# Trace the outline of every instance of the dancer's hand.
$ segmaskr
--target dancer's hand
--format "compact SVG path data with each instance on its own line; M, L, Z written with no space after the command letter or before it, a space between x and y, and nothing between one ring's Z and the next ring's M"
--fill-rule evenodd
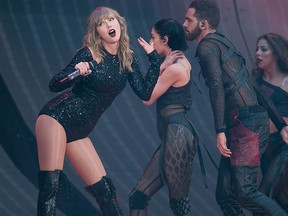
M154 49L153 44L153 43L150 44L147 42L141 37L140 36L137 40L140 45L141 45L147 54L151 53Z
M288 145L288 126L284 126L286 127L283 127L280 133L283 141Z
M174 63L177 59L185 57L184 56L184 55L182 51L177 50L173 51L169 52L169 53L165 58L164 62L161 64L160 69L160 76L164 71L165 69Z
M226 137L224 132L222 132L217 134L217 147L221 155L225 157L231 157L232 152L227 147L227 142Z

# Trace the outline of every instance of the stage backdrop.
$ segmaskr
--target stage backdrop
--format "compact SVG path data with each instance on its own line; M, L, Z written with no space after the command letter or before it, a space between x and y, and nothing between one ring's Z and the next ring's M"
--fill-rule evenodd
M97 6L108 6L117 10L126 18L132 45L141 63L141 68L144 74L149 64L146 56L137 43L137 37L141 36L149 41L150 32L152 25L161 18L171 17L183 23L186 10L189 4L189 0L74 0L0 0L0 109L0 210L0 215L36 215L37 187L37 173L38 169L36 144L34 134L34 125L38 112L47 101L56 95L49 92L48 85L50 78L67 64L82 44L82 38L85 34L87 17ZM156 131L155 107L145 107L127 85L126 89L115 101L110 108L102 117L90 137L94 144L105 166L108 173L114 180L125 215L128 215L128 195L159 143ZM288 34L287 17L288 0L218 0L221 10L221 23L218 30L231 39L246 59L249 69L253 68L256 37L267 32L273 32L281 34L287 38ZM186 53L192 65L192 72L194 81L192 91L194 103L189 115L203 142L215 160L219 162L219 155L216 149L213 119L206 87L201 76L199 66L194 57L196 44L189 43L190 48ZM217 173L201 143L200 147L205 161L208 189L205 189L202 176L199 167L199 159L195 159L193 179L191 183L190 197L194 210L198 215L209 216L222 215L215 201L214 195ZM79 216L100 215L97 204L83 189L84 185L69 163L65 161L65 172L72 183L72 190L74 195L67 200L61 196L57 215ZM149 206L150 215L158 215L172 216L168 203L167 189L163 188L152 199Z

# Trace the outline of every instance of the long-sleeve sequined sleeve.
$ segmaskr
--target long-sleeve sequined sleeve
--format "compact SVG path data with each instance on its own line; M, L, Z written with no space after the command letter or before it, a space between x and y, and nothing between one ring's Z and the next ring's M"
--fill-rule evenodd
M197 52L203 76L207 85L209 89L210 99L213 112L215 125L216 133L223 132L226 130L225 117L225 92L223 84L221 67L220 62L221 55L220 51L218 47L212 43L207 41L203 41L198 45Z
M130 85L139 98L146 101L150 99L152 93L155 86L157 82L160 70L160 66L162 62L162 59L156 51L154 50L152 53L148 54L149 60L151 64L145 76L146 77L143 77L141 72L140 71L138 62L136 58L134 60L132 64L132 67L133 71L129 72L128 79Z
M67 77L68 75L75 71L75 65L80 62L85 62L93 60L93 59L90 52L89 52L87 48L82 48L76 53L74 57L68 65L60 72L53 76L49 83L49 88L51 92L59 92L71 87L80 79L81 79L81 76L71 80L68 80Z

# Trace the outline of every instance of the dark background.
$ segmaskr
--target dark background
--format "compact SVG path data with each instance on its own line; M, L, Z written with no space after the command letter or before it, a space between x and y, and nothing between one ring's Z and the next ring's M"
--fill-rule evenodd
M126 18L132 45L140 60L142 71L146 72L148 62L144 53L137 43L137 37L141 36L149 41L150 30L153 24L160 19L170 17L178 20L182 23L190 1L186 0L46 0L0 0L0 145L0 215L36 215L37 187L37 173L38 169L35 138L34 133L34 124L39 111L45 103L56 95L49 92L48 85L50 78L67 64L81 46L86 29L86 21L89 14L98 6L107 6L115 9ZM128 86L103 116L90 136L109 174L115 183L124 213L128 216L128 195L159 142L156 132L155 107L145 107ZM253 69L254 54L256 38L261 34L268 32L278 33L288 38L287 16L288 0L218 0L222 15L219 31L227 35L245 57L249 69ZM195 43L189 43L190 49L186 53L191 62L194 82L192 90L194 101L193 107L189 115L195 127L199 132L203 141L214 158L218 163L219 156L215 146L213 119L207 91L201 76L199 78L199 64L194 60ZM217 173L201 144L202 153L204 158L209 189L205 189L199 167L199 159L195 159L193 178L190 191L190 198L195 211L199 215L207 216L222 215L215 201L214 195ZM95 201L83 190L84 185L71 166L66 160L64 171L72 183L74 196L67 200L61 196L57 215L80 216L99 215L98 207ZM167 189L163 188L152 199L149 207L150 215L172 216L168 203Z

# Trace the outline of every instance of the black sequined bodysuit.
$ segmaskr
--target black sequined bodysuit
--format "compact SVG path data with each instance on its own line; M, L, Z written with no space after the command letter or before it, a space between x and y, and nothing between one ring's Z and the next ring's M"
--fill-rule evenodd
M121 93L126 85L127 80L135 93L143 100L148 100L151 95L158 78L161 59L158 54L154 51L148 55L151 65L145 77L143 77L139 69L138 61L135 57L132 66L132 72L125 70L120 71L120 63L117 55L113 55L105 51L105 56L102 61L98 64L94 61L95 66L91 74L85 77L81 75L72 81L60 82L75 70L75 65L80 62L89 62L94 60L89 48L85 47L78 51L70 63L59 73L54 76L50 82L49 86L51 92L59 92L73 86L72 90L63 93L53 99L46 104L38 115L45 114L51 116L59 122L65 129L68 142L87 137L94 127L102 114L111 104L117 95Z

